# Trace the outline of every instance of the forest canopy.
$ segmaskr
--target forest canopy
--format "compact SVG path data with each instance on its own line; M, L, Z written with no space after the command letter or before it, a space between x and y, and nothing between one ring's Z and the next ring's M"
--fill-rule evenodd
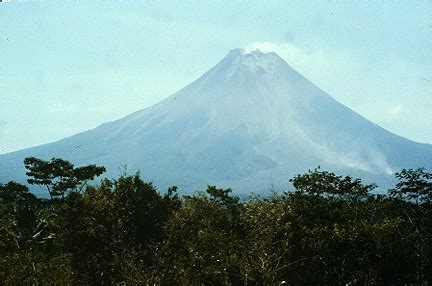
M383 195L374 193L375 186L365 184L358 178L342 176L318 168L292 178L293 190L265 197L255 196L242 201L230 190L211 186L190 196L179 196L176 186L160 193L152 183L143 181L138 174L125 174L115 179L102 179L96 185L94 179L105 172L105 167L93 165L77 167L65 160L54 158L48 161L31 157L24 160L29 184L44 186L50 198L36 198L26 186L12 181L0 185L0 283L7 285L24 284L65 284L88 285L124 283L128 284L187 285L347 285L429 285L432 281L432 174L423 169L402 170L396 174L397 184Z

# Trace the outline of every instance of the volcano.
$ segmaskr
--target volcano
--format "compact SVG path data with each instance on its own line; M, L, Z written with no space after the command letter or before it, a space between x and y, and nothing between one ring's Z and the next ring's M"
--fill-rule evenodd
M394 173L402 168L432 167L432 145L417 143L396 135L371 122L329 96L292 68L275 53L264 53L258 50L247 52L241 49L234 49L215 66L195 81L161 102L115 121L106 123L96 128L56 142L26 149L0 156L0 182L15 180L25 183L23 162L24 157L31 156L47 159L58 157L68 160L77 165L94 163L105 166L108 170L107 176L119 176L122 166L127 166L128 174L140 170L142 177L162 189L175 185L185 192L201 191L208 184L231 188L240 193L261 193L266 191L287 189L292 176L320 166L324 169L347 175L360 176L367 181L388 184Z

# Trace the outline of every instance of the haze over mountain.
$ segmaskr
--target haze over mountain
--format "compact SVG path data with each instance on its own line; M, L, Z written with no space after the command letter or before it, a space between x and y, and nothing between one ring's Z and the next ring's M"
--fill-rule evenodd
M56 142L11 153L0 156L0 183L12 180L24 181L25 170L21 161L29 155L47 159L57 157L69 160L77 165L96 163L107 167L109 176L117 176L122 166L127 165L128 173L140 170L144 179L153 181L161 190L174 184L187 192L201 190L208 184L231 188L242 193L266 191L272 188L278 190L287 188L289 179L296 173L302 173L317 166L340 173L361 176L368 181L387 184L393 173L403 168L421 167L432 168L432 145L416 143L396 135L369 121L332 98L293 69L275 53L263 53L258 50L247 52L241 49L231 50L224 59L198 79L168 98L152 106L115 121L106 123L96 128Z

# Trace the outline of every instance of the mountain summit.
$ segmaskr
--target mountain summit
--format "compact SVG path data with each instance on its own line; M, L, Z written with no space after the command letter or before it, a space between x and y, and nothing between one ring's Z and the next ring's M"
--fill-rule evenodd
M120 167L126 165L130 173L140 170L144 178L163 188L177 184L182 190L189 191L201 190L208 184L215 184L221 187L231 187L240 192L259 192L265 190L287 188L289 179L293 174L302 173L319 165L326 169L347 174L360 176L379 183L388 182L391 175L402 168L419 167L432 167L432 146L413 142L389 132L364 118L338 102L321 90L292 68L275 53L264 53L258 50L247 52L241 49L234 49L215 66L195 81L163 101L118 120L104 124L92 130L52 143L0 156L0 183L13 179L23 181L24 168L21 161L27 156L34 156L43 158L60 157L77 164L95 163L106 166L112 176L118 175Z

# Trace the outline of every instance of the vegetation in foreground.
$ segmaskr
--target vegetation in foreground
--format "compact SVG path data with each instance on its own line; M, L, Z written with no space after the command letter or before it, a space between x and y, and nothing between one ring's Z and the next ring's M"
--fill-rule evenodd
M64 284L87 285L111 284L202 285L360 285L430 285L432 278L432 175L423 169L403 170L397 174L398 184L385 195L371 194L376 186L363 184L360 179L339 176L319 169L292 178L293 191L265 198L255 197L243 202L231 194L231 190L209 186L206 191L192 196L178 197L175 186L161 195L152 184L142 181L139 175L123 175L114 180L103 179L98 187L87 183L105 171L103 167L91 165L77 168L67 161L56 159L48 161L28 157L24 162L28 171L29 183L45 187L51 198L47 199L35 198L26 186L13 182L0 185L0 283L7 285L26 284Z

